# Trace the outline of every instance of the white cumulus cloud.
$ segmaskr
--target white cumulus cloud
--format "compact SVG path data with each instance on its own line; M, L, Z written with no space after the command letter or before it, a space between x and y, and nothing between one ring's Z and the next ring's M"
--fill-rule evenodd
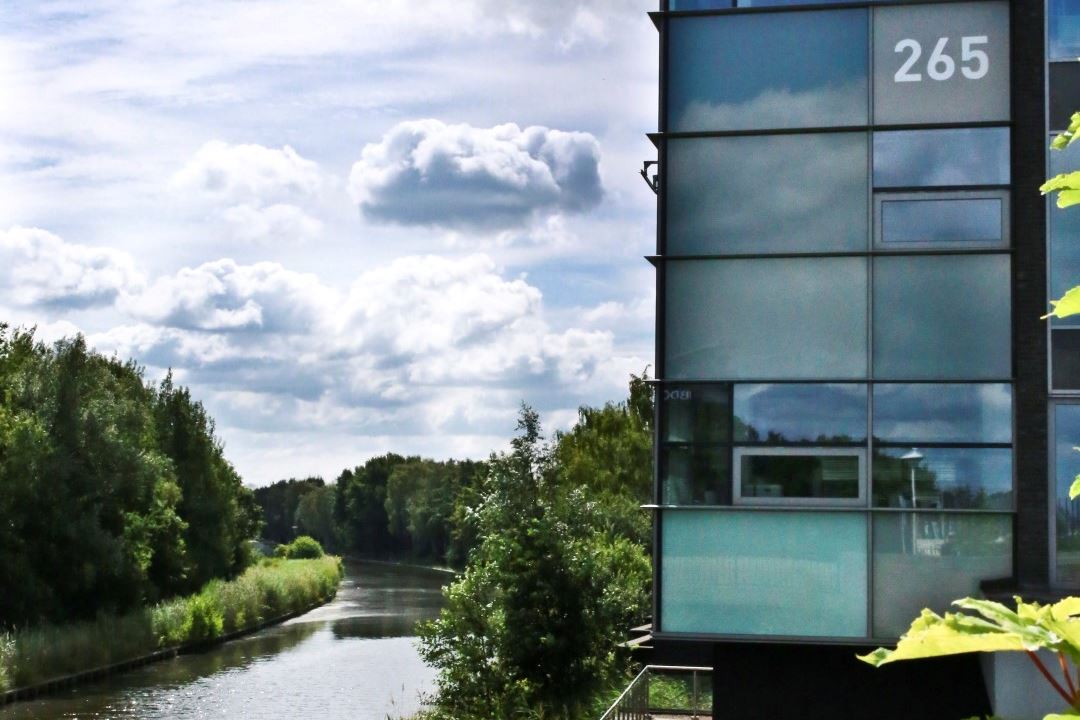
M503 230L530 222L541 213L582 212L598 205L604 194L599 172L600 153L598 140L589 133L561 131L538 126L523 129L512 123L481 129L463 124L449 125L434 119L402 122L390 130L379 143L367 145L350 173L350 190L366 216L376 221L469 230Z
M25 306L52 306L60 308L82 308L112 304L120 293L138 288L144 282L130 255L113 249L93 247L67 242L50 232L35 228L13 227L0 233L0 286L4 287L15 304Z

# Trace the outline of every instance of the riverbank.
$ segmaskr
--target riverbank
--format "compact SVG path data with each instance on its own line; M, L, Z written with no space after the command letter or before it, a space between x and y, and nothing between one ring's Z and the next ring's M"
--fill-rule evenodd
M211 581L196 595L174 599L119 617L103 617L93 621L61 626L45 626L0 636L0 705L28 696L33 689L47 690L58 682L69 683L76 679L87 678L215 644L281 621L333 599L344 572L339 558L329 556L311 560L263 560L232 581Z

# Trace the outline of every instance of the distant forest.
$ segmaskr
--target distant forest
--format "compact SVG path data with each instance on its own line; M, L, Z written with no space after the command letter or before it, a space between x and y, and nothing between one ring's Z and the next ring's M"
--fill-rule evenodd
M387 453L341 473L329 485L320 477L282 480L254 491L255 500L263 511L263 538L283 544L298 535L310 535L334 552L384 559L409 559L464 568L470 550L477 545L476 510L481 486L489 470L489 461L437 460ZM616 534L649 546L649 518L638 507L648 501L651 479L651 392L643 378L632 378L630 397L625 403L609 403L602 408L580 407L578 421L571 431L556 433L546 449L544 473L556 484L579 488L595 501L595 511Z

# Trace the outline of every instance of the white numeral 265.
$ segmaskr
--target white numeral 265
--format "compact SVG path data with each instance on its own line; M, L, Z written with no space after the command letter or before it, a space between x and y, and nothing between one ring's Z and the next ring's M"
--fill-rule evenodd
M984 35L978 36L965 36L961 38L961 73L968 79L976 80L985 77L989 70L989 58L985 51L975 47L989 43L988 37ZM923 74L911 71L922 55L922 45L917 41L911 38L900 40L894 48L894 52L902 54L908 52L908 56L894 76L895 82L922 82ZM930 78L937 81L947 80L955 74L956 63L952 57L945 52L949 38L941 37L937 42L926 64L926 71Z

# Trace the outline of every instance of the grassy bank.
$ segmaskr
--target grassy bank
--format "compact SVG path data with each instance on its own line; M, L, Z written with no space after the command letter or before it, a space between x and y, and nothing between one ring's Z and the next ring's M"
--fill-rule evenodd
M29 686L60 677L138 658L166 648L180 647L213 640L234 632L252 628L270 619L305 609L334 595L343 573L339 558L329 556L310 560L263 560L232 581L211 581L196 595L171 600L119 617L101 617L94 621L61 626L44 626L0 635L0 691Z

